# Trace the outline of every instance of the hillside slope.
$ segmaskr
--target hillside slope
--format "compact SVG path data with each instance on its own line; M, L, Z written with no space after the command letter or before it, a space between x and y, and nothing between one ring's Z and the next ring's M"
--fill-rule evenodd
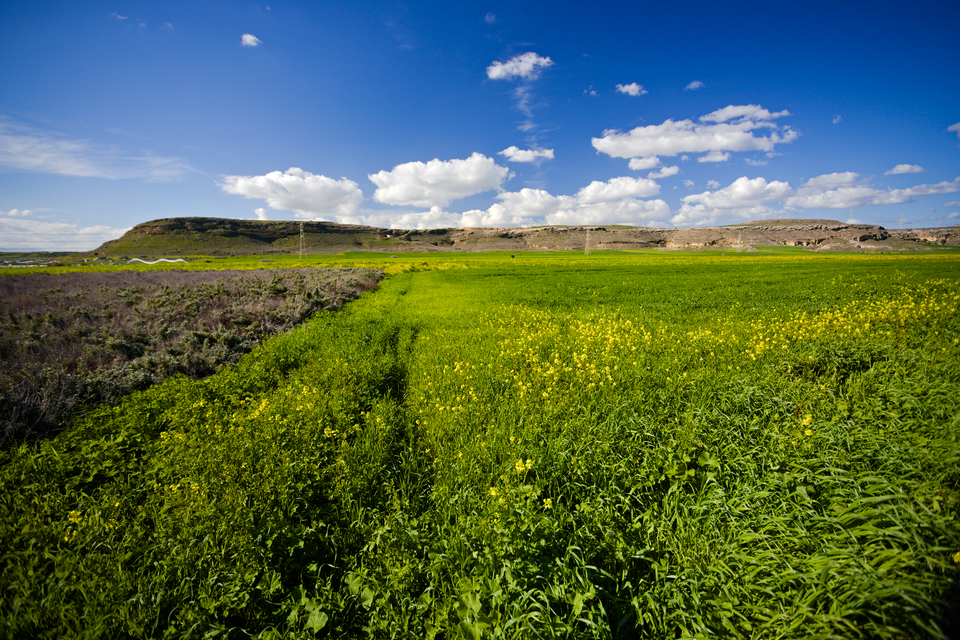
M102 245L95 253L102 256L229 255L297 254L302 249L305 254L318 254L363 251L397 252L523 250L582 250L588 242L591 249L744 249L766 246L797 246L821 250L906 250L927 248L931 245L960 245L960 227L925 229L889 230L873 225L857 225L827 220L769 220L719 227L668 229L611 225L583 226L550 226L530 228L452 228L421 230L401 230L323 222L270 221L186 217L161 219L137 225L120 238Z

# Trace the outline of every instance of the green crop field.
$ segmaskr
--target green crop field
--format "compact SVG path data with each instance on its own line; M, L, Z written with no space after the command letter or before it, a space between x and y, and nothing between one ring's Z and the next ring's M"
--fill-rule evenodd
M817 255L786 251L772 254L604 252L577 254L356 254L281 258L274 266L354 266L386 269L378 289L334 312L321 312L292 332L269 339L238 362L200 381L177 377L88 414L58 436L0 450L0 636L15 638L891 638L936 638L956 634L960 554L960 255ZM220 261L224 267L264 266L249 259Z

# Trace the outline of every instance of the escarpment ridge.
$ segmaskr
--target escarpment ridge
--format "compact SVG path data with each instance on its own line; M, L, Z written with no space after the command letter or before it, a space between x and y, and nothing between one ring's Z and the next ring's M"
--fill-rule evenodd
M938 245L960 245L960 227L888 230L876 225L851 224L828 220L765 220L726 226L685 228L657 228L614 225L550 226L524 228L449 228L414 230L391 229L320 221L269 221L192 217L158 219L135 226L118 239L106 243L93 253L102 256L229 255L295 254L302 250L306 254L340 253L350 251L417 252L466 251L547 251L582 250L588 246L592 250L699 250L710 249L754 251L772 247L800 247L817 251L927 250Z

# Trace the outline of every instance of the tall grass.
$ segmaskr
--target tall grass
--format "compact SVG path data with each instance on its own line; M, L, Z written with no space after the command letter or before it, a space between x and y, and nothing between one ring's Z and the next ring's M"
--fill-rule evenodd
M57 438L4 453L0 473L1 614L7 635L23 637L286 637L935 638L945 632L950 583L960 578L960 425L956 416L960 370L959 265L954 259L675 257L663 259L600 256L467 261L468 269L395 273L374 293L260 346L237 364L199 382L177 378L97 412Z

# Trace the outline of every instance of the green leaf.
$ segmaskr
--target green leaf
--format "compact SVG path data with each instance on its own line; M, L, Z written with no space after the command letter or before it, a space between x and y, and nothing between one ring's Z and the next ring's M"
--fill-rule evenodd
M328 621L328 615L318 608L308 617L305 627L305 629L317 632L324 628Z

